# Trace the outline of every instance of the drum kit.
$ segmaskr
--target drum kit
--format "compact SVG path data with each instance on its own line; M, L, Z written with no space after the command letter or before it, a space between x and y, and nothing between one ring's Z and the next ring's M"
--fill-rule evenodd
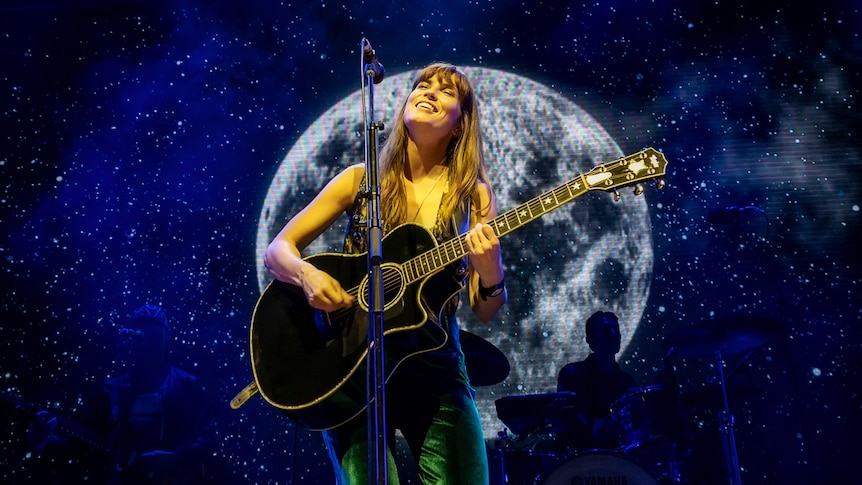
M580 404L576 393L562 392L503 397L495 401L497 415L506 426L490 450L492 483L502 485L558 485L574 483L626 483L634 485L652 485L691 482L685 471L685 463L692 450L687 413L684 409L684 394L672 386L654 385L630 390L614 402L609 412L619 428L618 447L611 449L579 449L555 441L575 427ZM719 428L727 473L725 483L737 485L741 484L732 417L730 413L724 369L726 356L752 351L779 337L782 326L774 320L756 317L734 317L709 321L694 327L673 332L664 340L667 356L675 355L682 358L714 358L719 390L708 398L719 400ZM501 382L508 374L508 361L500 350L486 342L480 348L474 340L472 358L465 345L466 363L472 381L474 374L487 385ZM507 372L483 370L491 366L502 366Z

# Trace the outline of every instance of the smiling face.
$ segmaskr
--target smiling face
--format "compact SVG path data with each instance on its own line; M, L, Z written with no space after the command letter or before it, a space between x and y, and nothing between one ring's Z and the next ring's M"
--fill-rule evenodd
M461 116L461 96L453 80L454 75L439 74L418 82L408 97L404 113L404 121L411 138L418 142L423 139L434 140L447 140L453 136L457 136L460 130L459 123Z

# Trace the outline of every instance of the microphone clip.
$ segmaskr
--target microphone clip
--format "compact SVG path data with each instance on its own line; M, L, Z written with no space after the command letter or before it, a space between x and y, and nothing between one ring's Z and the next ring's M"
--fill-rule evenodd
M361 44L363 52L363 68L366 77L373 77L373 83L378 84L385 78L385 69L383 65L379 63L375 51L372 47L368 39L363 38Z

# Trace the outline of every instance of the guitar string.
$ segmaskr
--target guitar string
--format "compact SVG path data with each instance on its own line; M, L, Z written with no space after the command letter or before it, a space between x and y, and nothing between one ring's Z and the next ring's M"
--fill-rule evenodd
M398 275L404 272L391 270L389 271L384 271L384 292L392 289L397 285L394 285L403 279ZM464 237L463 236L447 241L434 249L439 249L452 246L453 252L457 254L454 247L456 242L463 244ZM337 319L347 315L352 312L356 305L355 304L350 307L332 312L332 316ZM354 297L358 297L360 284L347 290L347 293ZM402 264L403 267L415 259L414 258ZM445 264L440 266L442 268Z
M458 254L456 245L461 246L461 250L463 251L463 246L465 243L465 236L462 235L447 241L426 253L413 258L404 263L404 265L410 263L415 264L414 260L434 251L441 252L441 250L446 250L446 255L450 248L454 254ZM399 272L397 271L384 272L384 292L393 288L393 285L402 279L398 276ZM537 203L543 210L545 205L541 202L542 196L533 199L524 204L530 207L532 216L536 213L536 209L534 207ZM337 310L332 314L334 318L338 319L352 312L356 304L355 304L350 307L345 309ZM360 285L357 285L346 292L354 297L358 297ZM567 185L568 183L551 190L554 192ZM421 204L420 202L420 209L425 200L430 195L431 191L430 190ZM442 172L435 181L435 185L437 184L442 176ZM568 188L569 195L571 196L571 190ZM508 221L506 225L510 225ZM447 263L440 266L445 266ZM546 212L544 209L542 212ZM501 216L505 216L505 212L504 214ZM497 226L495 223L495 229ZM433 191L434 186L432 186ZM431 257L432 261L433 257Z

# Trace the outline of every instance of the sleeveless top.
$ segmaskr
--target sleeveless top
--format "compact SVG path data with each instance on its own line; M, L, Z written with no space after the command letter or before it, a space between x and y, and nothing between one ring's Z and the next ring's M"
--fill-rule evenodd
M459 327L455 313L460 303L460 291L442 307L439 324L446 330L448 337L446 344L439 349L409 357L402 362L387 384L387 389L396 388L412 392L418 389L431 389L438 392L457 392L466 389L473 395L474 391L470 388L459 340ZM354 254L368 251L368 220L366 179L363 178L349 214L349 219L344 240L343 253ZM470 210L471 205L469 200L455 211L449 221L442 218L442 197L434 227L430 229L438 243L464 233L469 229ZM467 276L467 256L444 268L460 281ZM384 237L394 228L384 221L380 221L383 227ZM448 180L443 192L448 191ZM435 325L432 321L425 325Z

